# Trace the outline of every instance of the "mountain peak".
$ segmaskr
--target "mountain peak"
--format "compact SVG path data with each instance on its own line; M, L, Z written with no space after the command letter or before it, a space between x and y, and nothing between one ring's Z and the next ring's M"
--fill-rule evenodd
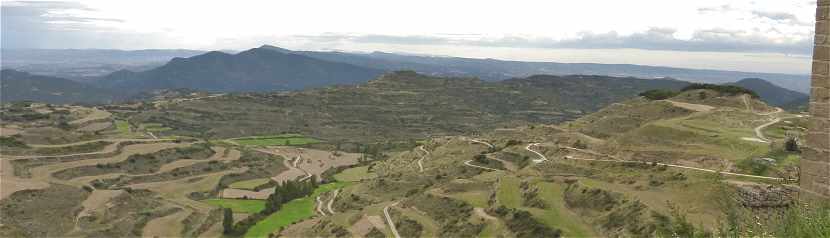
M291 50L275 46L266 44L254 49L259 49L270 50L279 52L284 53L293 53L293 51Z

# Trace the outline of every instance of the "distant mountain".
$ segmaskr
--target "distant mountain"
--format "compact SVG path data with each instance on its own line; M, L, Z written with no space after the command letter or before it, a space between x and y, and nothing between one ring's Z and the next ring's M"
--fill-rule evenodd
M788 89L803 92L809 92L810 81L808 75L799 75L712 70L690 69L669 67L617 64L569 63L509 61L504 60L452 57L397 54L380 52L363 53L305 51L292 51L276 47L266 47L285 53L291 53L300 54L324 60L340 62L390 71L399 70L414 70L425 75L457 77L478 77L484 80L493 81L543 74L552 75L605 75L619 77L660 78L668 77L686 81L717 84L727 83L743 78L764 78L777 85Z
M806 109L809 99L809 95L803 93L790 90L780 87L765 80L757 78L746 78L734 83L729 84L742 87L753 91L757 93L763 101L770 105L784 108L790 110Z
M70 80L61 78L46 76L35 75L24 72L13 70L2 70L0 73L0 101L7 102L28 100L42 102L59 104L66 103L107 103L116 100L115 94L110 91Z
M120 50L103 49L0 49L0 55L4 69L13 69L39 75L52 76L84 81L93 77L105 75L120 70L147 70L162 65L174 57L188 57L205 53L204 51L175 49Z
M282 52L264 47L260 47L241 52L237 54L231 54L215 51L187 58L175 58L163 66L150 70L141 72L119 71L103 77L98 83L107 88L136 92L160 89L187 88L198 90L222 92L257 91L290 90L345 84L355 84L367 81L382 74L382 70L362 67L343 63L327 61L301 55Z

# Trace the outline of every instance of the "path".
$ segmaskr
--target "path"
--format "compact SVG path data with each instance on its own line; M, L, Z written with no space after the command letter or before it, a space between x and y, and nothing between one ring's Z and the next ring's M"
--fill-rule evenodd
M539 156L541 158L539 159L534 159L533 162L538 163L540 163L549 160L544 155L539 152L538 152L534 150L530 147L537 146L541 143L531 143L526 146L525 149Z
M319 196L317 196L316 199L317 205L316 209L318 214L322 216L327 216L325 212L321 209L323 209L323 203Z
M390 227L393 234L395 238L401 238L394 224L388 211L391 206L394 206L398 204L400 202L394 202L394 203L388 206L384 207L383 211L386 218L387 222Z
M479 207L475 207L474 210L475 214L487 220L497 220L497 218L490 215L485 212L484 208Z
M59 155L38 155L16 156L1 156L3 157L12 160L32 159L37 158L58 158L78 156L94 155L111 153L116 151L119 144L123 142L156 142L173 141L173 139L113 139L111 140L97 140L86 142L84 143L92 143L98 141L106 141L115 142L115 143L106 147L102 151L82 153L69 154ZM29 145L32 147L54 147L51 145ZM77 144L75 143L64 145L65 146L71 146ZM64 147L62 146L53 146L56 147Z
M311 178L313 175L307 171L301 168L297 165L302 159L302 157L298 155L293 164L293 167L301 171L306 174L305 176L299 179L299 181L304 181L307 179Z
M670 167L683 169L700 171L704 172L715 173L734 176L754 178L761 179L766 179L780 181L787 181L787 179L783 178L762 176L745 174L736 173L699 168L680 165L660 163L654 163L639 161L624 160L610 159L596 159L578 158L567 154L564 158L568 160L592 161L599 162L626 163L645 163L658 165ZM614 156L608 155L602 155L606 157L614 158ZM564 148L569 148L567 147L561 147Z
M465 165L477 168L482 169L493 171L500 171L502 170L491 168L485 167L471 164L472 161L473 163L473 160L469 160L464 162Z
M475 143L483 144L487 146L492 149L493 149L497 148L492 144L488 142L482 140L474 139L469 140Z
M327 205L328 210L333 216L335 213L332 206L335 200L339 193L339 190L341 189L338 189L334 190L332 197L329 201Z
M771 140L764 136L762 130L767 127L771 125L775 124L781 121L781 118L776 118L776 119L772 121L759 126L755 128L754 129L756 136L759 139L763 142L767 143L771 143Z
M425 172L424 171L423 165L422 162L425 158L425 157L429 155L429 153L428 151L424 149L423 145L421 146L419 146L418 149L424 152L424 156L423 154L420 159L418 159L417 163L419 167L421 173Z

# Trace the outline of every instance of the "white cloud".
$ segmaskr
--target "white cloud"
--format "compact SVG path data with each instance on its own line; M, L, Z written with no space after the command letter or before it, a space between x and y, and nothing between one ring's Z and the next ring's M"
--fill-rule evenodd
M496 1L484 0L422 0L418 1L382 0L329 1L323 0L283 1L126 0L122 1L102 0L50 3L61 7L44 8L44 3L36 4L3 0L3 47L33 47L56 48L114 47L119 48L159 48L238 49L264 44L291 45L314 49L342 46L346 43L400 45L424 45L494 47L521 47L547 49L613 49L626 48L696 52L714 51L723 52L773 52L787 54L808 54L813 32L815 1L699 0L694 1L666 0L545 1L527 0ZM40 9L10 21L6 13L12 8L23 9L33 7ZM87 39L97 39L94 45ZM73 37L59 37L62 33Z

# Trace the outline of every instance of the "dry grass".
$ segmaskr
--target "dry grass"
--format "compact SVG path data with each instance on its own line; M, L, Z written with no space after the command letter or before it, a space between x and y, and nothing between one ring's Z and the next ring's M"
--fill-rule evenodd
M78 111L82 111L84 112L80 112L84 114L83 118L69 122L69 124L73 125L77 125L92 121L105 119L109 118L112 114L106 111L95 108L83 108L81 109L77 109Z
M180 211L170 215L158 218L151 220L147 223L143 229L142 234L143 237L180 237L182 232L184 228L183 223L184 219L188 217L192 213L188 211Z
M29 189L41 189L49 187L49 183L42 181L31 179L25 179L14 176L14 169L9 160L5 159L0 159L0 200L1 200L18 191Z

